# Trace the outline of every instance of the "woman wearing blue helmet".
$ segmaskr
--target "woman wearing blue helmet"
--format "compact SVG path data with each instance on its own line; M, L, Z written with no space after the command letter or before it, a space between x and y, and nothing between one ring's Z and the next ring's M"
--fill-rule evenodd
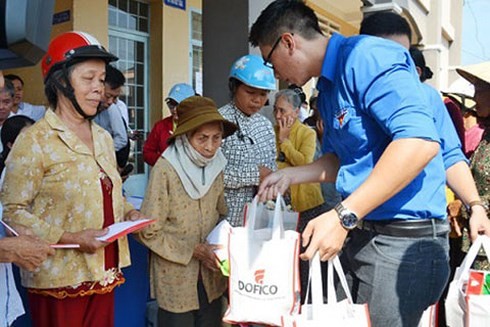
M276 153L274 130L270 121L259 113L260 109L266 104L268 92L276 89L276 83L272 69L264 65L263 59L256 55L245 55L237 60L232 66L229 77L229 87L232 101L219 109L220 113L228 120L236 124L239 130L223 141L222 150L228 161L225 171L225 197L228 207L227 220L234 226L243 226L243 206L254 198L259 182L272 171L276 169L275 159Z

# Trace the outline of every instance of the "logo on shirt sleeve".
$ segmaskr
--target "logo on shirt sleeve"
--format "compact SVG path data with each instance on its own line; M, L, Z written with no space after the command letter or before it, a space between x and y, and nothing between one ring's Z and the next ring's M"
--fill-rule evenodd
M343 108L337 113L336 114L336 118L339 123L339 127L342 127L344 120L348 112L347 108Z

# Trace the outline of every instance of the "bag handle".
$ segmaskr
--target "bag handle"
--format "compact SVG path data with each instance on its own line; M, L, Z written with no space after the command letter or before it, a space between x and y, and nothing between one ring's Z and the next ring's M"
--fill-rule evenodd
M486 251L487 260L490 261L490 237L485 235L481 235L480 237L482 238L482 243L485 253Z
M281 194L278 194L276 199L273 218L272 223L272 239L280 239L284 238L283 213L286 208L285 202ZM256 219L257 214L258 210L257 209L259 205L259 199L256 195L248 207L246 214L246 221L245 226L250 236L253 237L253 233L255 229Z
M257 211L258 201L258 196L255 196L250 204L250 205L247 206L245 226L249 232L249 233L254 231Z
M322 307L324 303L323 300L323 287L320 256L318 250L310 261L309 278L305 301L308 302L310 290L312 295L312 317L319 316L321 315ZM350 305L354 303L349 289L348 284L339 259L337 255L328 261L327 278L327 304L333 304L337 303L337 299L334 281L334 271L336 271L341 285Z
M321 269L321 265L320 261L319 252L317 251L309 262L309 274L308 283L305 300L305 304L308 302L310 290L312 299L311 303L312 305L312 318L320 316L323 304L323 286Z
M339 257L337 255L330 261L333 261L333 265L339 277L340 282L348 301L350 304L354 304L346 278L341 264L340 261Z
M284 199L280 193L278 193L275 204L274 215L272 225L272 239L280 239L284 238L284 232L283 213L286 209L286 205Z
M467 279L468 274L470 269L478 254L478 253L483 245L487 258L490 262L490 238L485 235L480 235L472 244L460 266L456 271L453 280L458 280Z

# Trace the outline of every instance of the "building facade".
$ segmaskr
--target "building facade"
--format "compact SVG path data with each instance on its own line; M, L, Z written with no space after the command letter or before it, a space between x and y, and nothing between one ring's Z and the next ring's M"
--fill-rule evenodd
M184 82L192 84L198 93L212 97L220 106L229 100L227 83L229 68L235 59L247 53L257 53L257 49L251 49L247 42L248 30L260 12L272 0L56 0L51 38L68 30L80 30L92 34L120 59L115 65L124 72L128 82L122 99L129 107L130 127L143 135L147 134L156 121L169 114L164 101L169 90L174 83ZM398 12L410 22L413 32L412 43L420 46L434 75L433 80L427 81L437 88L445 88L455 77L454 68L460 61L462 14L462 0L347 0L343 1L325 0L306 0L318 15L322 29L327 34L337 32L347 36L357 34L363 15L386 10ZM34 103L45 103L40 66L9 71L20 75L25 81L25 100ZM141 151L143 139L135 144L132 159L135 164L137 173L144 174L148 169L143 162ZM315 80L303 87L308 95L314 92Z

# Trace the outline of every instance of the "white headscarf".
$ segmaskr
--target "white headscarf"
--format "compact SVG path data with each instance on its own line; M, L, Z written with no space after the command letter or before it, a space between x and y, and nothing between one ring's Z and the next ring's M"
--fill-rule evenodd
M227 163L226 159L222 152L220 147L212 158L207 158L201 155L190 143L186 135L184 134L176 137L175 142L172 144L163 152L162 157L165 158L176 171L188 195L193 199L200 199L207 193L217 177L223 170Z

